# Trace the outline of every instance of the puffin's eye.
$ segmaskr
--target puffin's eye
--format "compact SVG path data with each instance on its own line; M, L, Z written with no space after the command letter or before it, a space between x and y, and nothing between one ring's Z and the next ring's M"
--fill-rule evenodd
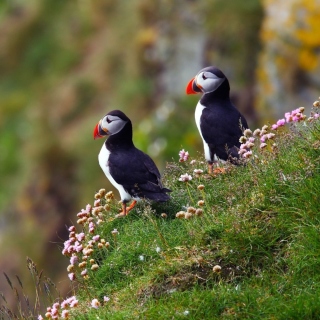
M206 80L207 78L203 72L202 76L203 80Z
M113 121L108 118L110 117L106 117L106 119L107 123L111 123Z

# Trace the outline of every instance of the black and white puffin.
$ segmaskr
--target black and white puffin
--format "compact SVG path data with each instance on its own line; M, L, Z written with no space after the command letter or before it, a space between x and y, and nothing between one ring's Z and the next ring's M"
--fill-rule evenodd
M163 202L171 199L168 194L171 190L164 188L162 185L159 171L152 159L146 154L135 147L132 138L132 124L129 118L122 112L118 110L114 110L105 115L94 128L94 139L109 136L103 145L98 157L100 165L106 176L112 184L119 191L122 203L122 212L118 216L126 216L130 210L134 207L137 201L142 198L153 200L157 202ZM134 200L128 208L127 203L132 199Z
M219 160L229 160L236 165L239 157L238 150L240 146L239 138L243 135L243 130L248 128L247 121L235 107L230 100L229 94L230 88L228 79L221 70L213 66L209 66L199 71L197 75L189 82L186 88L186 94L204 93L197 105L195 112L195 121L203 141L205 157L208 163L208 170L210 175L212 172L213 163Z

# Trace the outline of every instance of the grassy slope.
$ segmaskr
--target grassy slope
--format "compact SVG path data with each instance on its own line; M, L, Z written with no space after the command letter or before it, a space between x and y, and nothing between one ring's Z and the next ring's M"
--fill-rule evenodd
M97 271L91 271L88 261L88 278L76 293L81 305L73 311L77 319L130 319L313 319L320 318L320 263L319 202L320 178L319 173L320 153L320 126L319 121L306 125L298 124L276 135L277 150L255 151L255 155L246 166L227 168L226 173L210 177L203 173L198 179L193 173L194 168L206 170L206 164L198 160L192 166L189 162L168 164L164 179L166 186L172 189L172 200L167 204L152 208L142 203L124 219L112 219L118 206L115 200L111 201L111 210L101 212L106 223L100 224L94 232L110 242L110 248L99 250L94 243L92 257L100 266ZM190 206L199 208L198 202L202 198L205 202L202 217L193 215L192 219L176 219L175 213ZM188 183L178 181L179 176L187 172L194 178ZM102 305L99 309L89 308L92 298L98 298ZM221 266L221 272L217 273L212 270L215 265ZM103 303L103 296L110 296L110 302ZM117 235L110 234L113 229L120 231ZM168 213L166 219L159 215L164 212ZM197 188L200 184L204 185L202 192ZM89 233L85 227L87 239Z

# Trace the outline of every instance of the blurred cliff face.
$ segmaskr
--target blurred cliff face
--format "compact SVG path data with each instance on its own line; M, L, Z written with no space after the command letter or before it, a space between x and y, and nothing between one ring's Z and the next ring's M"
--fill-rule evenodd
M295 0L284 7L275 1L248 0L243 2L213 1L154 1L148 0L118 1L86 1L68 2L60 0L33 1L1 1L0 8L0 228L0 270L9 273L11 268L23 278L25 256L30 256L53 278L58 279L66 264L59 251L58 244L65 240L66 231L65 227L78 211L90 201L94 191L103 187L111 189L98 164L97 157L101 144L92 140L92 130L98 119L112 109L121 109L133 120L135 144L154 158L160 168L164 168L165 162L177 157L182 146L194 155L202 146L194 122L194 110L198 97L185 97L185 85L205 65L218 65L230 79L232 99L253 126L261 114L271 117L278 112L263 112L274 107L292 109L292 100L285 100L283 96L294 98L296 93L303 98L299 88L319 87L316 81L304 82L305 77L311 80L318 65L318 34L314 20L318 1ZM294 31L290 34L303 50L295 57L296 51L288 51L286 27L289 20L292 30L300 30L296 38ZM272 12L277 11L292 15L291 20L277 18ZM0 291L4 291L6 284L0 280ZM286 65L288 54L295 62ZM303 20L297 18L303 10ZM68 285L63 272L63 284ZM289 80L289 85L284 89L283 84ZM261 88L257 97L255 88Z

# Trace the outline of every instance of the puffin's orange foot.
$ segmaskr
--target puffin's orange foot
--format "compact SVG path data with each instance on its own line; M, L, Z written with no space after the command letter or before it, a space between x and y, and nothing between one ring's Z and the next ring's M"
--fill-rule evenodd
M122 205L122 211L114 217L118 218L125 217L129 212L130 211L134 208L137 202L135 199L130 205L127 209L126 205L127 204L123 202Z

